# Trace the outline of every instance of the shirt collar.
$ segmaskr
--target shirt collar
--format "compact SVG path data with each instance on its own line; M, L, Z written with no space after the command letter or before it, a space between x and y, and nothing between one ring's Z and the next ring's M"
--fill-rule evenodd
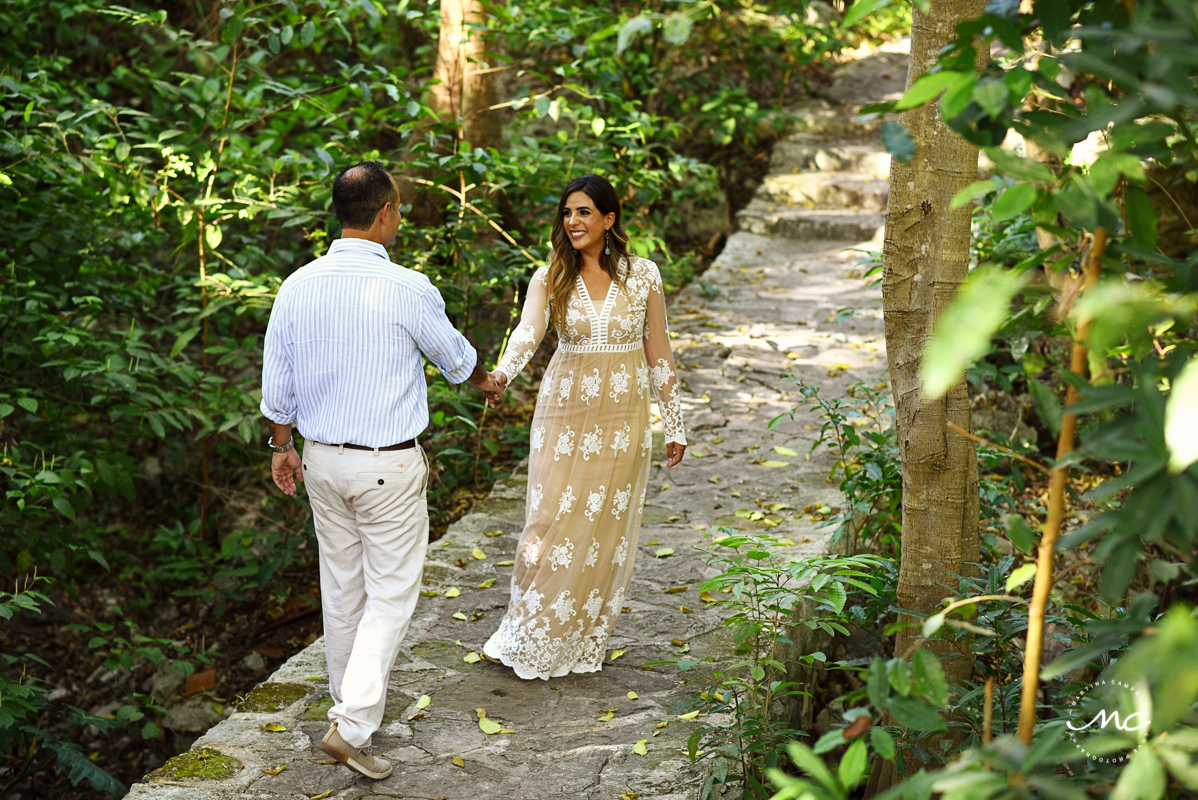
M339 238L330 244L327 255L344 252L360 254L371 254L388 261L390 260L387 250L383 245L362 238Z

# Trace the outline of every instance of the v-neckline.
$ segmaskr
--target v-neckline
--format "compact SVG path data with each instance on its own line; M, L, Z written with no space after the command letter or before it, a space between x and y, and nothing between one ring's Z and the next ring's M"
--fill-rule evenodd
M590 314L596 322L606 317L610 311L612 303L612 293L614 288L615 280L611 280L607 289L602 309L597 309L594 303L590 293L582 276L579 274L575 276L579 286L580 293L585 300L590 311Z

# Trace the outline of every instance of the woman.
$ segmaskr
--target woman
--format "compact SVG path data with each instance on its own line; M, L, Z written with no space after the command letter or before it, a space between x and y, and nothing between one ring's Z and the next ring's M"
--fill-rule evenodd
M510 605L498 629L483 648L488 658L511 667L523 679L600 671L607 641L621 612L635 557L652 448L649 408L650 386L656 394L665 432L668 466L679 464L686 446L660 272L652 261L629 255L617 195L607 179L590 174L570 182L561 198L551 237L553 249L549 265L538 270L531 281L521 320L492 376L501 389L489 397L492 405L534 354L552 318L560 343L543 377L530 438L527 522L517 548Z

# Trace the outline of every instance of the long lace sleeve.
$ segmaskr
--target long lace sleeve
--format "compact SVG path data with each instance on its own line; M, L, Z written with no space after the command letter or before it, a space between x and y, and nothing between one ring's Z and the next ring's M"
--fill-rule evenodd
M674 360L669 342L668 326L664 293L660 274L655 265L652 269L650 290L647 303L644 337L644 348L663 425L665 441L687 445Z
M550 311L547 268L543 267L534 274L527 293L520 322L509 338L504 352L495 370L503 373L508 382L521 372L535 353L548 328Z

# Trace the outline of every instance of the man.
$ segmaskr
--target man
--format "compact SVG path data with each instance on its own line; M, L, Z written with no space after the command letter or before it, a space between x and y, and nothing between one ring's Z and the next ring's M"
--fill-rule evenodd
M367 161L342 170L333 183L333 205L343 231L325 255L289 276L278 292L265 338L261 411L271 423L272 474L276 484L289 496L306 477L318 541L326 653L333 706L328 713L332 725L319 746L354 770L375 780L390 776L392 765L371 753L370 739L383 717L388 676L416 605L428 538L427 487L428 463L415 438L429 423L422 353L454 384L467 380L480 391L497 390L470 344L447 320L441 295L425 276L390 262L387 249L394 241L400 220L398 186L381 165ZM294 422L306 441L302 465L291 435Z

